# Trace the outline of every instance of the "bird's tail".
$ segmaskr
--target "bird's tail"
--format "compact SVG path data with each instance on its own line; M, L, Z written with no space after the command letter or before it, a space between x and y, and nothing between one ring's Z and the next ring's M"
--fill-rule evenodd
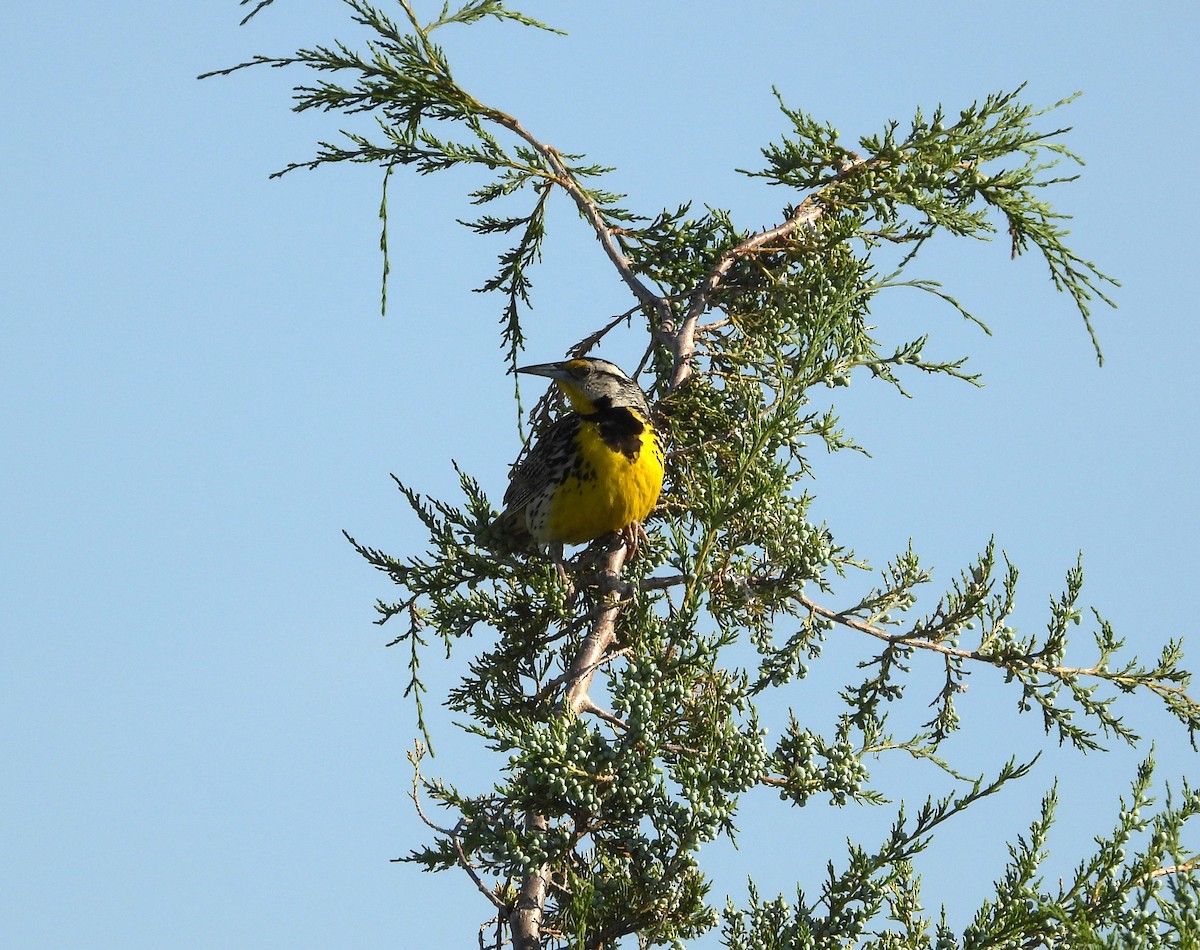
M524 553L536 550L536 544L528 529L524 507L514 508L510 507L505 510L481 532L480 543L498 554Z

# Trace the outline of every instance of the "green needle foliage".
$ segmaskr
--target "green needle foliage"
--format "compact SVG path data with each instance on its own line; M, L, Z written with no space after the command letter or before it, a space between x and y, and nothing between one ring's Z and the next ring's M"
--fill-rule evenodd
M499 342L515 365L526 340L522 321L545 240L548 202L569 200L630 292L630 310L581 329L580 354L620 329L645 341L644 378L669 448L668 483L636 560L604 538L576 558L572 572L582 593L571 602L546 558L493 549L486 532L497 506L464 471L461 500L432 500L397 482L429 536L425 552L395 556L349 539L399 590L377 610L409 653L409 686L424 740L413 754L413 800L432 836L404 859L429 870L455 872L486 901L480 946L553 947L678 946L715 929L726 948L866 948L1187 947L1200 942L1195 858L1183 842L1183 823L1200 808L1200 796L1186 784L1154 809L1148 757L1110 835L1063 881L1042 879L1056 796L1010 848L1011 861L964 932L922 909L916 865L924 851L963 811L1029 773L1032 762L1003 762L991 778L962 775L941 746L964 725L959 707L966 676L990 669L1012 689L1017 710L1039 716L1049 739L1084 752L1140 741L1123 719L1124 702L1157 699L1196 738L1200 717L1175 640L1148 663L1137 659L1100 615L1081 606L1082 567L1071 568L1039 634L1012 626L1018 572L990 542L942 593L927 593L933 575L912 549L900 552L857 602L829 606L838 577L867 569L831 528L809 517L812 451L857 449L828 403L829 394L867 375L901 388L912 371L976 381L963 360L928 357L926 336L886 346L872 325L880 293L900 286L927 292L983 325L936 282L910 276L910 266L931 237L1006 237L1011 254L1040 253L1054 288L1071 296L1090 334L1090 309L1114 282L1068 246L1064 218L1043 199L1048 188L1073 180L1059 168L1078 162L1047 115L1012 92L992 94L950 115L941 108L845 146L835 129L780 101L784 134L763 149L764 167L748 172L785 196L778 226L755 232L717 208L632 212L600 185L606 168L549 146L512 117L460 86L434 32L491 18L546 29L498 0L475 0L425 21L403 0L389 13L363 0L343 0L367 39L254 58L221 74L250 66L301 67L309 81L295 87L295 106L372 119L280 172L352 161L382 168L384 184L405 165L424 175L470 166L489 176L469 197L496 210L465 224L473 233L508 237L496 273L481 285L502 298ZM764 901L752 884L748 906L716 908L699 853L702 844L735 833L735 814L766 793L792 804L886 805L871 778L884 752L919 759L949 791L899 808L889 834L831 859L819 893ZM463 676L441 701L494 756L497 777L488 789L465 791L426 774L425 664L452 661ZM788 685L813 674L835 629L871 645L830 720L814 719ZM929 705L928 721L904 727L902 712ZM1068 637L1087 622L1091 642ZM768 732L763 716L788 711Z

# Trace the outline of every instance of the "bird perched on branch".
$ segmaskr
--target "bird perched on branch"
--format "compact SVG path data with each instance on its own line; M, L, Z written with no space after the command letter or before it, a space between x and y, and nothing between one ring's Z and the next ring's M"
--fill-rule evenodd
M641 524L655 506L663 484L664 455L651 419L648 401L640 387L613 363L595 357L521 367L516 372L552 378L570 403L571 411L552 422L513 467L504 500L505 509L493 525L493 536L511 543L532 541L549 546L560 577L567 581L562 555L563 545L585 543L612 532L620 532L634 551Z

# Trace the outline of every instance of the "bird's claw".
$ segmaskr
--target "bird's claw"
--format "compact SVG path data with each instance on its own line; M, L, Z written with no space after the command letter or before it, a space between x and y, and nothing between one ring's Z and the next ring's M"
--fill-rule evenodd
M646 533L641 523L635 522L622 529L618 534L620 542L628 548L627 560L632 560L637 556L641 540L648 540Z

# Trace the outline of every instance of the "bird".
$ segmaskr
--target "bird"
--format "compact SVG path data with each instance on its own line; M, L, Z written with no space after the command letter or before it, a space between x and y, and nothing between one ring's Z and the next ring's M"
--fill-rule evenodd
M494 523L493 536L548 546L560 578L570 588L563 560L563 546L584 544L613 532L620 532L634 553L642 523L657 504L664 478L664 452L652 421L648 399L639 386L616 365L604 359L583 357L517 368L515 372L552 378L568 401L571 409L551 423L513 466L504 499L504 509Z

